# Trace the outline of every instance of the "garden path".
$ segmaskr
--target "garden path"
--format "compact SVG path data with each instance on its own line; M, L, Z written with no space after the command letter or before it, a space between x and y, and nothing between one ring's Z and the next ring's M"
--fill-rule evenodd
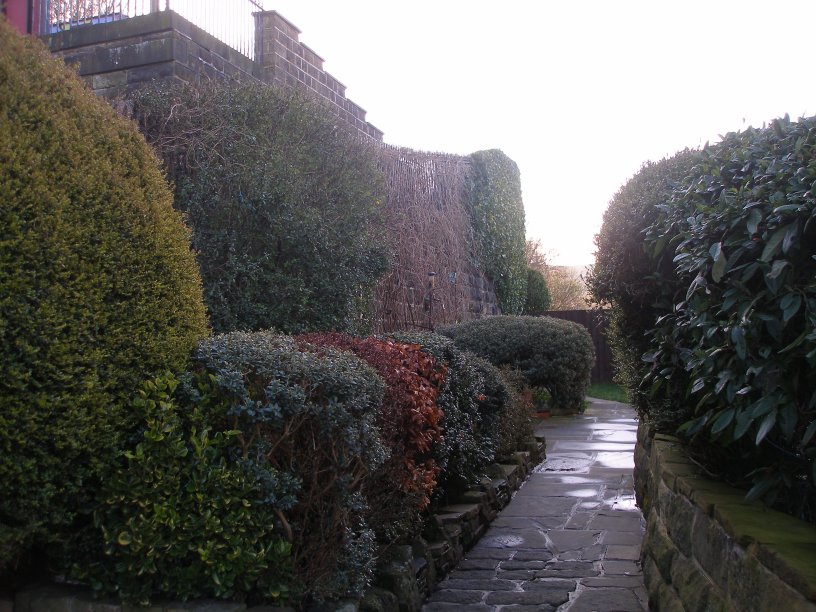
M583 415L542 420L536 429L546 436L547 459L538 467L492 524L489 530L430 596L422 612L439 612L447 610L493 612L503 611L638 612L647 609L647 597L638 560L645 522L635 503L633 484L634 451L637 425L635 410L625 404L589 398L590 405Z

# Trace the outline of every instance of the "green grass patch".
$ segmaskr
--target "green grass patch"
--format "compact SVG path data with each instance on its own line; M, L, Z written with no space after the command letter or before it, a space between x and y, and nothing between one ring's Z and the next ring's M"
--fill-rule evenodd
M595 398L620 402L627 403L629 402L626 391L618 385L611 383L592 383L587 392L587 396Z

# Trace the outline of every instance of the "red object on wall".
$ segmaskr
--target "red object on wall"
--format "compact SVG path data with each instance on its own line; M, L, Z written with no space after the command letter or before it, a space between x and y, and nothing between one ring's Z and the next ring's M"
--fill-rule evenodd
M39 34L35 24L39 23L39 15L41 2L34 0L1 0L0 2L3 6L3 12L10 24L24 34Z

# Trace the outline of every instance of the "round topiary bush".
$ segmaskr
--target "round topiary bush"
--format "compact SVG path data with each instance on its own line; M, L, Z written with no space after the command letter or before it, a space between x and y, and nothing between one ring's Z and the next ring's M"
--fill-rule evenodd
M595 357L593 343L587 329L578 324L549 317L509 316L499 316L470 321L438 330L443 334L451 338L460 349L472 352L487 359L496 366L510 365L519 369L531 386L541 386L550 390L556 409L571 412L581 412Z
M127 426L126 401L149 373L183 367L197 340L208 332L200 281L182 217L172 209L172 196L158 168L156 158L134 126L88 92L74 73L49 55L40 42L17 35L6 23L0 23L0 392L0 573L14 570L35 546L59 545L82 524L100 479Z

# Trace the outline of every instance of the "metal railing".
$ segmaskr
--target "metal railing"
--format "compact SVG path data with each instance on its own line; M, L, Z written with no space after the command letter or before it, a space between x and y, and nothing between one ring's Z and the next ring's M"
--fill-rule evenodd
M172 10L215 37L248 57L254 59L255 38L253 13L264 10L262 0L41 0L40 34L51 34L72 28L117 21L164 10Z

